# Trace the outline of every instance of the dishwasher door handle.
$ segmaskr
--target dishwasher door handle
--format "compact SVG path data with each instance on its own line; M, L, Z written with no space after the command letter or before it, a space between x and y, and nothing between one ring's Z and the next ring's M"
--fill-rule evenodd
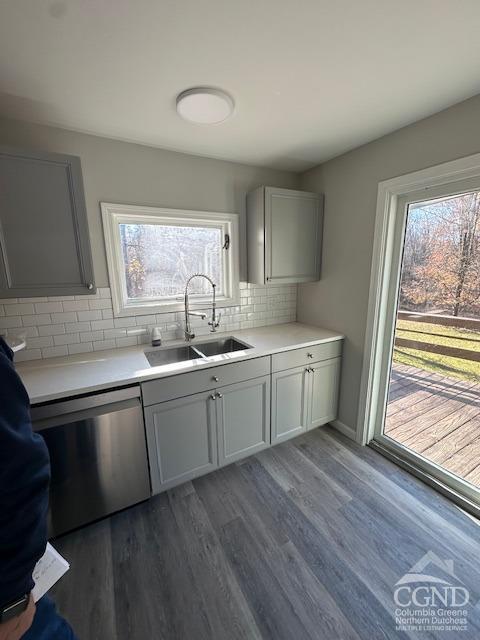
M64 414L56 415L38 420L32 420L32 424L34 431L38 432L61 425L65 426L74 423L88 420L105 415L109 414L113 415L127 409L136 408L141 412L142 410L141 403L139 398L133 398L133 399L100 406Z
M136 386L128 387L102 392L95 393L66 400L55 401L31 407L31 415L32 421L42 420L47 418L79 412L85 410L103 406L135 398L140 398L140 388L137 384Z

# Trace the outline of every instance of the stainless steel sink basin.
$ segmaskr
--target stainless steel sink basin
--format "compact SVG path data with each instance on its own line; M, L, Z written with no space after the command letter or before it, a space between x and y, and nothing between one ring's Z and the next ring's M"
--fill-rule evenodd
M223 354L244 350L252 348L248 345L232 337L228 337L222 339L210 341L198 344L174 347L167 349L162 349L145 351L145 355L149 363L152 367L181 362Z
M203 356L190 346L181 346L167 349L163 349L148 351L144 352L148 361L151 366L158 366L196 359L203 357Z
M242 350L250 349L251 347L232 337L226 338L193 345L195 349L200 352L206 357L222 354L234 352Z

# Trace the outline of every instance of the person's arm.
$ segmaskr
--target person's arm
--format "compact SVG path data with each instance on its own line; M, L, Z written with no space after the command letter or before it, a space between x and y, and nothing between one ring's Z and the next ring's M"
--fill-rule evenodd
M13 366L11 351L0 337L0 608L4 607L31 591L33 587L32 573L35 565L44 552L47 540L47 526L48 488L50 476L49 456L45 443L39 435L33 433L30 419L28 395Z

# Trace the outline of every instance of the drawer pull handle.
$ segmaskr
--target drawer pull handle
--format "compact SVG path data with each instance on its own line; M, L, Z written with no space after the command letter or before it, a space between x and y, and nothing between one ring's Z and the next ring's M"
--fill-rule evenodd
M216 397L215 394L210 394L210 398L211 400L215 400Z
M216 396L218 398L222 398L223 396L223 394L221 393L217 393Z
M216 382L220 381L219 380L218 376L213 376L212 379L212 381Z
M311 359L313 358L313 354L311 353L307 353L307 357Z

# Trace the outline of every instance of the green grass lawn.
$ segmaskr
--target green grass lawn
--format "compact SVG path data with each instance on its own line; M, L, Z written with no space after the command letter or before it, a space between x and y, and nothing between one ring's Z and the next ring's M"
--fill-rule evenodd
M473 361L430 353L414 349L408 349L404 347L395 347L393 361L404 365L413 366L447 376L455 377L467 380L475 380L480 382L480 362ZM466 349L472 351L480 352L480 332L452 327L445 327L439 325L397 320L397 336L403 338L447 346ZM468 338L468 340L458 338Z

